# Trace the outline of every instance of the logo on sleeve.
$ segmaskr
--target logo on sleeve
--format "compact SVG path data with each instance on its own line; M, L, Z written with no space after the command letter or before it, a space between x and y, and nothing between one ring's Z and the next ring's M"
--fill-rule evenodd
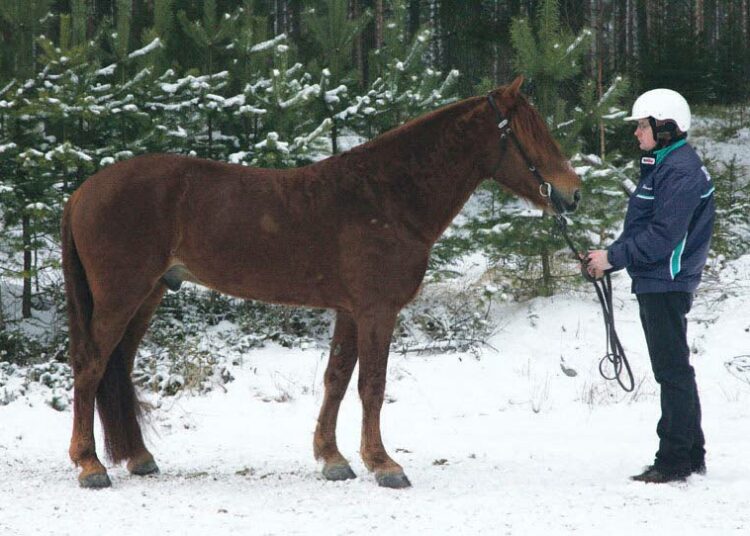
M703 166L702 165L701 170L705 176L707 181L711 181L712 179L710 174L705 166Z
M655 158L651 157L642 157L641 162L642 164L647 165L654 165L656 162Z

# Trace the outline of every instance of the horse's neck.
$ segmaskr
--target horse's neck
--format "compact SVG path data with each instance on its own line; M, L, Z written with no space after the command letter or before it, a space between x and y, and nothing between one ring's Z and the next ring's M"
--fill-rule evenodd
M395 160L406 163L405 170L397 164L393 178L395 190L408 195L397 197L397 201L403 203L403 210L412 219L412 224L418 226L425 237L435 242L457 215L483 178L480 165L476 158L476 144L471 138L471 132L458 132L454 129L437 127L431 141L420 145L416 151L408 141L408 133L405 142L400 144L400 151Z
M455 124L436 122L432 125L421 125L421 132L411 132L407 129L380 147L374 147L370 157L382 164L382 174L391 174L387 179L391 182L394 201L399 207L400 215L427 240L435 242L451 222L483 179L482 163L478 157L479 139L474 139L477 133L468 128L458 131ZM412 140L425 138L426 142L417 144Z
M416 173L409 178L414 182L420 194L416 203L412 202L415 209L419 209L417 214L425 233L432 241L436 241L460 211L483 178L472 160L471 155L461 156L451 159L445 159L428 173Z

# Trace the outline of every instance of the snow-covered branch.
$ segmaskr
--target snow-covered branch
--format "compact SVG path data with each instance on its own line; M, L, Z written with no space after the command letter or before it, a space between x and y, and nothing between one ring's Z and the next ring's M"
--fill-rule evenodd
M132 59L138 57L143 56L159 48L163 47L161 41L157 36L152 42L140 49L134 51L129 54L127 58Z

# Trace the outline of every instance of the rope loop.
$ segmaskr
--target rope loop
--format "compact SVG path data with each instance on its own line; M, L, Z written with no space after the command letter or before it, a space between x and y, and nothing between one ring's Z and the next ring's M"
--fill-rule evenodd
M635 387L633 373L615 328L613 300L611 277L609 273L605 274L603 278L597 279L589 274L587 270L588 261L576 247L568 233L567 226L567 221L564 216L558 215L555 220L562 235L574 255L574 258L582 263L582 276L593 284L601 306L605 329L607 354L599 361L599 371L602 377L607 380L616 380L625 392L632 392Z

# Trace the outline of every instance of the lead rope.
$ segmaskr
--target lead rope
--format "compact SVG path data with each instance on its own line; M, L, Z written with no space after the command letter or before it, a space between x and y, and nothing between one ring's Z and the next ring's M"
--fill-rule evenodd
M563 237L574 254L576 259L582 262L582 276L594 285L602 310L606 336L606 355L599 361L599 371L602 377L608 380L616 380L621 387L628 393L634 390L634 380L632 371L615 329L611 277L607 273L600 281L589 275L586 266L588 262L581 254L575 246L567 231L567 220L561 215L564 210L561 204L558 192L544 178L531 161L510 126L509 118L504 116L497 106L491 92L486 98L496 116L497 126L500 132L501 154L507 137L514 144L532 174L539 183L540 195L546 199L556 213L554 218ZM622 373L624 369L627 373L627 383L623 382ZM502 160L500 160L490 175L494 176ZM607 365L611 365L611 375L606 372Z
M612 285L610 274L605 274L603 278L597 279L591 276L586 268L588 262L575 246L567 231L567 221L563 215L554 215L557 226L576 259L582 262L582 276L592 283L596 291L602 310L606 336L606 353L599 362L599 371L602 377L608 380L616 380L625 392L632 392L634 388L634 377L629 363L615 328ZM626 371L626 380L623 379L623 371Z

